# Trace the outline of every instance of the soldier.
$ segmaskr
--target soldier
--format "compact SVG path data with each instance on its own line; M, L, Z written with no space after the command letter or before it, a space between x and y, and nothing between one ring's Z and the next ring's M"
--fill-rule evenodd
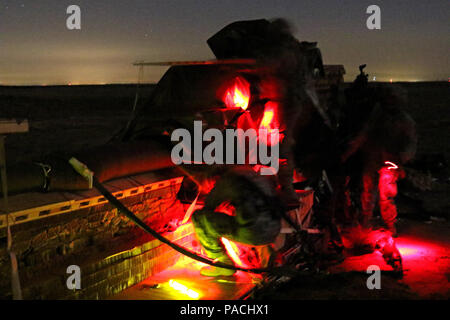
M272 243L280 232L281 224L281 214L282 206L278 199L274 181L268 176L262 176L255 172L251 167L236 167L230 170L221 177L206 198L204 207L192 214L192 220L197 237L208 257L222 263L233 264L221 242L221 238L225 237L229 240L251 245L264 245ZM229 276L234 274L234 270L207 266L201 269L201 274L205 276Z
M414 122L410 116L402 110L405 100L401 95L400 91L389 87L369 88L367 81L367 75L363 73L364 65L360 69L361 73L347 93L347 100L346 121L343 126L351 137L342 156L342 160L350 170L351 179L361 181L361 209L360 222L363 227L369 227L378 193L381 217L387 228L395 235L396 233L395 223L397 215L397 211L394 200L397 193L397 180L405 176L400 166L412 159L416 152L417 139Z
M315 77L324 74L321 54L315 43L301 42L294 38L288 25L284 20L278 19L272 23L279 32L278 38L279 42L267 56L263 59L263 63L269 66L278 83L279 94L278 101L280 105L280 117L282 121L280 128L285 138L280 145L280 157L287 160L285 165L280 166L278 177L281 189L281 196L287 207L298 205L298 198L293 187L293 172L295 168L294 151L297 142L295 135L296 128L308 126L312 120L315 113L319 114L325 124L329 127L330 121L321 106L315 88Z
M295 168L293 150L295 143L294 131L295 127L307 124L314 112L318 111L323 120L329 125L330 121L321 107L315 90L314 77L324 74L320 50L316 47L316 43L300 42L293 36L290 25L284 19L276 19L272 21L263 20L243 21L232 23L208 40L211 49L219 59L234 58L253 58L258 62L258 75L261 81L259 97L262 101L271 101L279 106L280 131L285 136L280 146L280 157L286 159L286 165L282 165L279 170L278 176L284 202L288 206L298 206L298 198L293 187L293 172Z

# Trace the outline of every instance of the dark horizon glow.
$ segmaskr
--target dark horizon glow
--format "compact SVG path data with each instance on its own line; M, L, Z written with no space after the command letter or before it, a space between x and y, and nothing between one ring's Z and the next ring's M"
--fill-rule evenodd
M0 85L96 84L109 83L133 83L137 81L138 69L131 64L137 60L155 61L214 59L206 43L208 38L227 24L237 20L284 17L294 25L298 40L317 41L326 64L343 64L347 71L346 81L350 81L357 75L359 64L366 63L370 79L376 76L377 81L427 81L440 80L447 81L450 74L449 52L450 16L450 4L449 0L371 1L258 0L151 0L70 0L0 0ZM66 8L72 4L80 5L82 12L82 28L79 32L66 29ZM375 3L381 7L382 30L367 30L366 25L366 7ZM167 68L145 68L144 82L157 82Z

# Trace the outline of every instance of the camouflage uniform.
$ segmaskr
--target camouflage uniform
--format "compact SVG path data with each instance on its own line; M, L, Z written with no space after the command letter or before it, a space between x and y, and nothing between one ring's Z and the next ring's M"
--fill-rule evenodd
M192 220L197 237L209 258L221 260L226 256L226 252L221 243L221 237L238 242L251 245L263 245L272 243L279 233L281 226L281 214L282 207L277 199L273 182L266 176L262 176L254 172L251 168L234 168L220 178L206 199L204 208L195 212L192 216ZM235 210L234 216L219 211L219 206L227 201Z
M398 91L388 88L369 88L364 81L364 77L360 75L352 88L353 92L349 103L353 105L354 109L347 110L347 116L352 117L350 113L359 114L353 117L353 125L360 125L358 130L352 129L358 133L349 141L347 150L343 153L343 160L356 167L351 169L350 175L354 179L360 176L362 190L360 199L361 203L360 223L368 228L378 196L381 216L386 226L394 233L397 213L394 200L397 193L397 179L402 178L403 172L400 168L396 169L389 162L400 166L412 159L416 152L417 139L414 122L408 114L402 110L403 100Z
M285 165L280 166L278 177L282 192L282 196L286 204L299 203L292 184L295 165L294 149L296 145L295 132L298 128L307 126L316 112L322 116L323 120L328 126L329 122L326 114L320 106L313 78L315 69L323 73L323 67L320 52L315 43L298 42L295 38L289 38L280 45L278 55L275 62L268 62L274 67L274 71L280 86L280 117L282 121L280 129L284 134L284 139L280 145L280 158L288 160Z
M230 24L208 40L210 47L218 59L235 58L249 58L256 59L258 66L257 74L260 78L261 84L259 95L259 99L272 101L278 104L280 113L279 117L281 121L279 130L284 132L284 139L280 146L280 157L287 160L287 164L280 167L278 176L285 204L298 203L298 198L292 185L293 181L294 162L293 149L295 145L294 130L296 126L308 123L315 108L329 125L326 114L320 107L313 80L315 72L323 75L322 57L316 43L300 42L292 35L292 31L288 23L282 19L277 19L273 21L262 20L242 21Z

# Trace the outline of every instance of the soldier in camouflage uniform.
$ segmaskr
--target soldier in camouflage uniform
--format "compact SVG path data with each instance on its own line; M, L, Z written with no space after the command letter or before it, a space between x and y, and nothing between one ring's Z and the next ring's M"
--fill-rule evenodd
M300 42L293 36L291 28L285 20L277 19L273 21L261 20L233 22L207 41L218 59L237 58L246 58L257 59L257 75L260 80L259 97L260 101L270 101L278 105L280 125L279 131L283 133L284 138L280 146L280 158L287 160L286 164L280 167L278 174L282 198L287 206L298 205L298 198L293 187L293 172L295 167L293 151L296 142L294 135L295 127L305 125L309 122L314 112L318 112L328 126L330 122L319 102L314 85L314 77L324 74L321 54L315 43Z
M272 243L280 232L281 224L281 214L282 206L278 199L274 182L269 176L262 176L255 172L249 166L232 168L221 177L206 198L204 207L192 214L192 220L197 237L209 258L225 263L233 264L221 242L222 237L241 243L252 245L264 245ZM236 271L232 270L207 266L201 269L201 274L205 276L226 276L231 275ZM229 212L224 208L233 208L234 213Z
M401 108L405 105L405 100L400 91L390 87L369 87L367 81L367 76L360 67L361 73L347 93L347 121L343 123L351 137L342 156L343 162L347 164L352 178L360 181L362 190L360 199L361 205L360 223L365 227L369 227L376 201L378 195L381 216L387 228L395 235L396 233L395 223L397 215L397 211L394 200L397 193L397 180L405 175L400 167L415 156L417 139L414 120Z

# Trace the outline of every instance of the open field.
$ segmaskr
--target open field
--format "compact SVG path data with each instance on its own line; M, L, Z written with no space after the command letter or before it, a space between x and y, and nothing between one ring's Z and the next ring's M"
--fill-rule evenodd
M57 152L65 153L105 143L115 132L126 124L133 107L136 91L136 85L107 85L103 86L59 86L37 87L0 87L0 118L27 118L30 123L30 130L28 134L12 135L7 138L7 162L12 162L33 160L38 159L46 154ZM140 88L140 102L144 103L152 89L153 85L145 85Z
M104 142L127 121L133 106L136 89L136 85L106 85L102 86L58 86L36 87L16 87L0 86L0 118L29 118L31 131L27 134L8 137L8 160L15 161L38 157L42 154L58 150L70 151L86 145L93 145ZM444 153L447 159L450 155L450 96L449 83L443 82L427 82L423 83L401 83L407 89L409 101L408 110L417 122L419 137L418 156L434 153ZM142 85L139 90L140 98L139 103L144 103L152 91L153 85Z

